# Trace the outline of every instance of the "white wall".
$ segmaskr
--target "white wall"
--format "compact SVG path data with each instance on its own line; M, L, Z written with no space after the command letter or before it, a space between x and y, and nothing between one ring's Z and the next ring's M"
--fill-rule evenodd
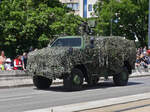
M80 12L79 14L82 18L83 16L83 0L79 0L79 8Z

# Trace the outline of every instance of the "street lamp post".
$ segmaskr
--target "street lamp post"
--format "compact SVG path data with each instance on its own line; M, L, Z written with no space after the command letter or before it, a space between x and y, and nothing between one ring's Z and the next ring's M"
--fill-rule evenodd
M112 0L111 1L111 13L110 26L110 36L112 36L112 21L113 23L112 14Z
M148 28L148 48L150 48L150 0L149 1L149 17L148 21L149 19Z

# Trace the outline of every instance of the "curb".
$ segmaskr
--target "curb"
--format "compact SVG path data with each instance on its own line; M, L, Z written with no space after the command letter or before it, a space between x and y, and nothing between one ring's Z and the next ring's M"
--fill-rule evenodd
M128 76L131 78L142 77L146 77L150 76L150 74L148 75L142 75L132 76Z
M33 84L26 83L26 84L12 85L6 86L8 85L4 86L0 86L0 89L11 88L24 87L30 87L35 85ZM142 77L146 77L150 76L150 75L146 74L148 75L141 75L131 76L131 75L128 77L133 78ZM58 81L60 82L53 82L52 85L64 84L63 83L63 81ZM108 78L111 79L113 78ZM103 80L102 78L101 80Z
M34 85L32 84L21 84L19 85L6 86L1 86L0 89L13 88L25 87L29 87Z
M13 88L26 87L30 87L35 85L33 84L20 84L18 85L5 86L0 86L0 89ZM56 82L52 83L52 85L58 85L63 83L61 82Z
M0 75L0 79L2 77L21 77L25 76L26 77L31 77L26 75L27 74L16 74L14 75Z

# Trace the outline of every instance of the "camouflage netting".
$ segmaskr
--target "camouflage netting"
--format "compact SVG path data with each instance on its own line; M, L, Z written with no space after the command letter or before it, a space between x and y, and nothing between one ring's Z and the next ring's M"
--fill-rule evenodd
M30 53L29 52L28 58L27 73L31 75L41 75L47 77L51 79L60 77L64 73L70 73L72 68L77 65L83 64L87 68L87 72L91 74L96 74L103 72L104 68L113 71L117 73L121 72L122 69L121 69L124 65L124 61L128 61L132 67L133 69L136 56L136 51L135 46L133 42L122 38L123 37L98 37L100 38L95 38L94 44L94 48L86 47L83 49L75 49L74 47L72 51L68 48L60 47L48 48L44 48L40 50L34 51ZM84 44L88 45L90 40L86 37L86 43Z
M34 51L30 53L29 52L28 58L27 73L31 75L44 75L49 78L55 78L54 73L56 74L64 72L64 68L63 67L67 66L67 63L63 63L63 59L65 56L65 52L66 52L68 48L64 48L58 49L57 47L55 48L44 48L40 50Z
M124 65L124 61L128 61L132 67L133 68L134 68L134 64L136 59L136 50L134 42L126 39L123 39L123 37L109 37L105 38L99 38L95 39L97 40L95 44L96 44L97 48L100 50L99 53L100 54L99 59L99 65L100 67L105 66L106 66L112 70L116 72L119 72L120 70Z

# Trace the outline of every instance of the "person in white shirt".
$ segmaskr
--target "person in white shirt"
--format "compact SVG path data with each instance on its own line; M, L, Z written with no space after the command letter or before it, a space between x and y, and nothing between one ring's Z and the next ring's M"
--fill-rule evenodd
M7 58L4 65L5 66L5 70L12 70L11 61L11 59L9 58Z

